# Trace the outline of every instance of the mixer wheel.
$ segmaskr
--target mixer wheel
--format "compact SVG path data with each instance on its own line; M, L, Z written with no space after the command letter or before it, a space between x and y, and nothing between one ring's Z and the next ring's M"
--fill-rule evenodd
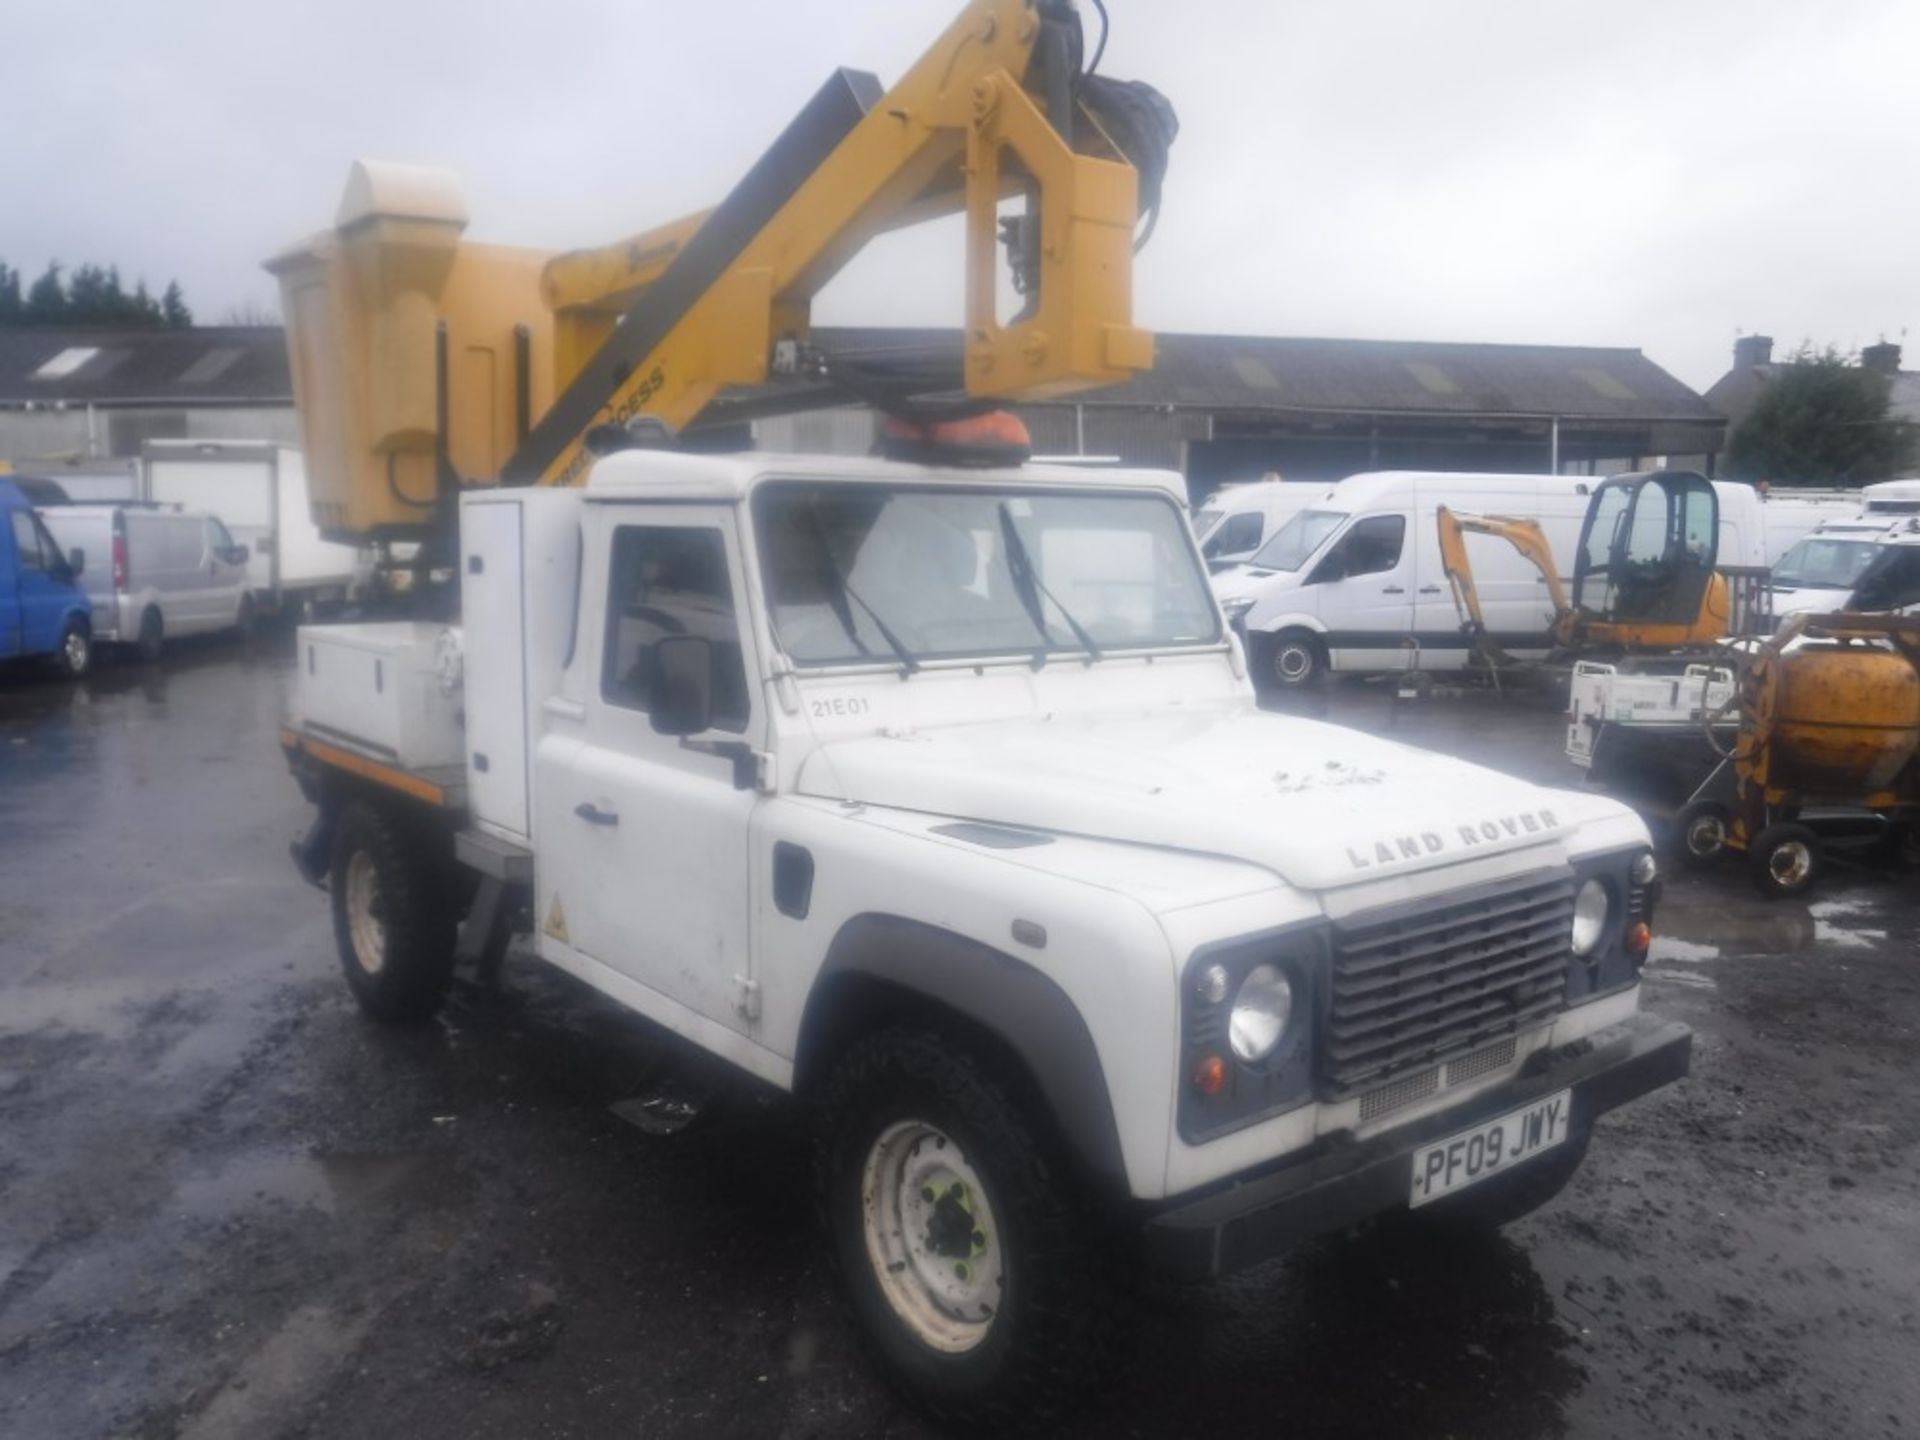
M1726 853L1731 820L1729 812L1725 806L1711 800L1699 800L1686 805L1675 818L1674 826L1677 854L1687 865L1704 866L1716 862Z
M1754 882L1764 896L1771 899L1797 895L1812 883L1821 866L1820 848L1814 832L1802 824L1780 823L1763 828L1748 847L1749 865Z

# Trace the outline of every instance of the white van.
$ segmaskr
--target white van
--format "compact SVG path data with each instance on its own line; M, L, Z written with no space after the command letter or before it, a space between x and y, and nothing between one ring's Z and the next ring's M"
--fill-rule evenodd
M304 613L349 601L364 582L364 564L372 553L325 540L311 517L302 452L285 446L241 441L150 440L143 449L145 499L218 516L236 541L249 547L249 583L261 612L292 610Z
M93 632L96 642L137 646L143 659L157 659L167 638L231 629L250 630L256 609L248 581L248 548L236 543L220 519L200 512L136 503L52 506L40 513L64 551L77 548L108 563L88 563L80 579L93 604Z
M1245 562L1294 515L1323 493L1326 486L1287 482L1274 477L1255 482L1229 484L1208 497L1193 514L1193 528L1211 572L1216 573Z
M1356 475L1322 491L1244 565L1215 576L1214 587L1229 618L1245 631L1253 671L1263 685L1300 685L1328 671L1458 670L1473 654L1439 556L1437 510L1443 505L1456 511L1538 519L1564 578L1570 577L1594 477L1418 472L1381 472ZM1494 537L1469 534L1467 543L1489 631L1502 647L1521 657L1544 655L1553 609L1546 581L1511 545Z

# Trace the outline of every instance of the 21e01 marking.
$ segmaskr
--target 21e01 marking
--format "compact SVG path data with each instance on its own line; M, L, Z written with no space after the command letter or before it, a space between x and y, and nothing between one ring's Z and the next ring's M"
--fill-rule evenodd
M871 713L872 705L868 698L859 696L818 697L810 701L810 715L816 719L861 717Z

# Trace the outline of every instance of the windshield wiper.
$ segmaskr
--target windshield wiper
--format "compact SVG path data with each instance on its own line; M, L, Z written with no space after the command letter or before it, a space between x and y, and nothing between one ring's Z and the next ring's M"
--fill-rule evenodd
M1045 641L1051 641L1039 596L1051 602L1091 661L1101 659L1102 651L1090 634L1048 588L1035 567L1020 535L1007 502L1001 501L998 507L999 520L1015 585L1031 618Z
M917 673L922 667L921 663L873 608L851 585L818 514L818 493L809 499L809 518L833 584L832 608L851 639L863 656L871 653L859 636L847 603L849 599L866 614L907 674Z

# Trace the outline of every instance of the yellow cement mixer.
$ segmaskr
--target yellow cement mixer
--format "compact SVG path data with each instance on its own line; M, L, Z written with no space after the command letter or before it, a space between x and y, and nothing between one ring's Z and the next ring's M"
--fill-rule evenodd
M1794 617L1745 657L1733 700L1741 712L1739 729L1724 770L1732 786L1729 794L1698 799L1680 818L1690 836L1704 826L1722 826L1721 844L1746 853L1757 885L1769 897L1796 893L1811 883L1821 864L1821 842L1803 812L1830 807L1877 815L1892 846L1910 845L1920 811L1920 619L1852 613Z

